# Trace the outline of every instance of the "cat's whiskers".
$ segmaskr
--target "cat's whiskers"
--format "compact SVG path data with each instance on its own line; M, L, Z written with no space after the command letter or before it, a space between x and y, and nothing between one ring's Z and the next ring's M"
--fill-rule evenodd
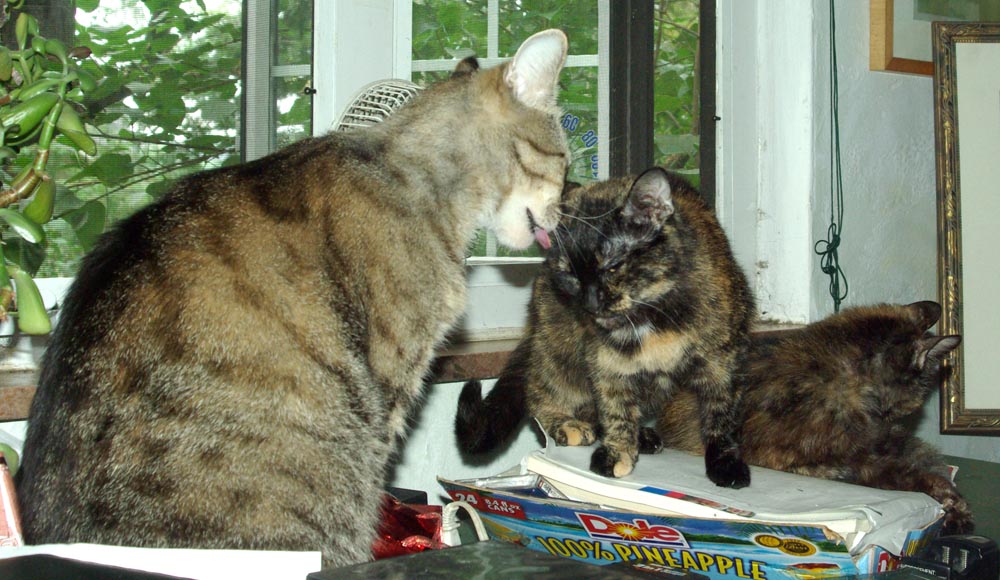
M625 319L631 326L637 342L642 342L642 337L640 334L638 329L633 321L627 313L624 316Z
M657 307L650 303L638 300L632 298L631 302L648 308L654 310L659 313L669 317L671 315L660 308Z
M590 223L589 223L587 219L572 215L568 214L560 213L559 215L566 218L575 220L582 224L583 224L595 231L599 235L603 238L607 239L607 236L602 230Z

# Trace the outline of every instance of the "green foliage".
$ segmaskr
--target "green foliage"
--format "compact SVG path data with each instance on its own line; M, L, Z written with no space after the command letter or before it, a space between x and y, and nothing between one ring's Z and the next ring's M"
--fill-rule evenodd
M25 49L42 56L30 70L49 85L40 94L62 87L77 119L65 118L53 133L46 172L58 186L53 208L34 206L29 215L52 215L44 225L46 242L30 244L5 227L2 251L7 262L36 276L72 276L80 260L108 225L164 195L174 180L189 173L239 162L242 28L242 0L122 0L113 7L98 0L77 0L76 45L90 47L91 58L69 59L77 73L75 82L59 84L61 46L33 40L37 27L23 26ZM656 21L655 122L657 162L682 171L696 171L698 155L697 37L699 33L697 0L655 2ZM487 0L415 0L413 4L413 57L414 61L488 55ZM571 55L598 54L598 3L563 0L525 0L499 3L496 57L509 57L529 34L548 27L562 28L569 35ZM596 67L566 68L560 83L560 101L574 158L571 179L588 182L596 177L598 76ZM277 1L277 64L301 64L311 61L312 2ZM276 147L310 134L311 102L303 93L308 78L282 78L275 85L275 111L278 127ZM0 147L4 189L34 165L27 148L37 141L44 121L29 113L11 135L18 148ZM0 80L6 93L18 86L19 51L0 51ZM416 82L429 82L446 73L414 74ZM22 212L30 205L31 197L20 204Z
M61 40L42 36L38 21L28 13L16 12L23 2L13 2L6 5L3 16L15 18L15 50L0 45L0 157L9 169L9 179L5 176L0 193L0 318L5 320L15 304L19 330L29 334L46 334L52 327L32 275L47 236L42 226L51 219L56 195L55 176L50 171L51 156L61 150L51 148L57 135L65 136L68 151L95 154L96 147L75 110L86 92L97 88L94 75L81 72L74 57L86 57L87 50L68 50ZM20 250L11 254L12 247Z
M699 144L698 125L699 113L698 66L699 60L698 53L700 29L699 22L699 0L672 0L654 3L655 22L654 27L654 46L656 50L654 81L654 128L655 162L673 170L693 175L697 173L699 165Z

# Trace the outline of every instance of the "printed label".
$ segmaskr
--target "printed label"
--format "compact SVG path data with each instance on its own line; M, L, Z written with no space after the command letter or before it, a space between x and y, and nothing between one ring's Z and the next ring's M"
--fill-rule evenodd
M526 519L522 506L516 502L494 498L477 493L473 491L449 491L449 495L456 501L463 501L477 509L500 516L508 517L522 520Z
M681 532L671 527L660 525L650 525L648 521L637 517L629 522L616 522L601 516L577 512L576 515L588 534L592 538L642 543L664 546L688 548L688 543Z

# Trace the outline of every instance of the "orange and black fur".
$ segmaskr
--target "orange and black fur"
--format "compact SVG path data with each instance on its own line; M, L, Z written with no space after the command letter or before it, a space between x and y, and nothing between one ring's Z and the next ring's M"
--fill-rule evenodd
M260 160L188 177L158 202L118 224L87 257L65 301L43 364L17 484L25 540L31 544L82 542L140 546L322 551L325 567L370 560L387 464L420 393L434 350L465 308L464 253L480 224L493 229L502 244L522 249L554 227L569 154L556 103L556 86L568 50L565 35L552 29L527 39L510 62L482 71L473 58L462 61L452 78L428 88L379 125L305 140Z
M970 532L974 524L968 505L945 474L946 467L937 453L914 435L914 424L906 420L919 411L931 393L941 385L942 362L960 342L960 336L933 336L926 331L936 323L941 313L940 305L927 301L906 305L879 305L853 308L771 340L756 339L752 349L743 403L745 412L742 449L746 462L764 467L881 488L924 492L944 504L947 531ZM698 429L698 401L688 393L680 393L663 407L657 426L665 445L697 453L703 452Z
M651 428L640 428L643 416L656 416L663 401L675 390L688 390L700 404L699 433L708 450L705 460L707 476L718 485L741 487L749 484L749 470L740 455L738 430L740 402L737 382L747 352L754 305L745 277L736 264L723 231L699 194L684 180L655 167L636 177L615 179L567 190L554 244L534 285L527 331L491 393L483 400L478 382L467 383L461 395L456 420L456 435L465 453L484 453L504 443L527 414L535 417L559 445L588 445L601 438L602 445L592 455L591 469L600 474L617 477L631 473L639 453L660 450L659 439Z

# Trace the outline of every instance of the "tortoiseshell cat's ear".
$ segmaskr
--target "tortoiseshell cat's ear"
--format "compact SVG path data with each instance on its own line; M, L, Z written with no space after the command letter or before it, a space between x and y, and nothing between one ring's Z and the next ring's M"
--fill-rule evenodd
M936 324L940 317L942 312L941 306L937 303L933 301L918 301L910 304L906 306L913 320L918 324L921 329L926 330Z
M930 336L922 338L917 341L917 351L915 358L917 367L922 369L929 358L940 362L943 359L961 343L961 335L946 335L944 336Z
M458 63L451 75L452 78L473 73L479 70L480 66L476 57L472 56L463 59Z
M655 167L645 171L636 179L631 188L628 199L621 211L622 217L627 224L642 227L659 226L674 213L671 188L667 172L660 168Z

